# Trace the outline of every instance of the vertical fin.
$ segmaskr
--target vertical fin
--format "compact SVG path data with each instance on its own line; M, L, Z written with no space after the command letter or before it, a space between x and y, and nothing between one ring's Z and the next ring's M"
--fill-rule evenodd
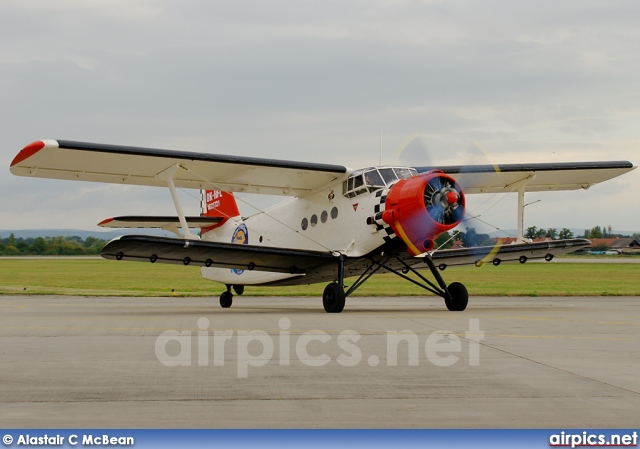
M233 193L219 190L202 190L201 193L202 197L201 208L201 216L214 217L222 217L222 221L213 226L202 229L202 234L204 234L223 225L229 218L238 217L240 213Z

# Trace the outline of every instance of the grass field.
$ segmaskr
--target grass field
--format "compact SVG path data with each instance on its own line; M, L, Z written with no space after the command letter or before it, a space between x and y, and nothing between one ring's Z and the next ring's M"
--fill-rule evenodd
M224 288L221 284L203 280L197 267L127 262L121 263L99 259L93 260L57 259L0 259L0 295L16 294L102 296L212 296L218 296ZM593 296L612 295L619 296L640 296L640 264L603 264L557 263L504 264L498 267L494 266L450 268L442 273L447 282L459 281L467 285L470 295L503 296ZM391 274L373 276L365 285L355 292L354 296L420 296L429 293ZM246 296L320 296L326 284L288 287L246 287ZM349 285L354 279L347 279Z

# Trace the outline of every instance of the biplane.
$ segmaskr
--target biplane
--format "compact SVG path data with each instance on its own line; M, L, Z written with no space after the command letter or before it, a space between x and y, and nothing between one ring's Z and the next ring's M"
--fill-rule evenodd
M524 194L528 192L586 189L637 168L627 161L449 166L439 167L375 166L355 170L339 165L58 140L41 140L29 144L16 155L9 169L18 176L162 187L169 188L177 216L121 216L104 220L98 225L113 228L163 228L177 236L125 235L108 242L100 253L105 259L198 266L204 278L224 284L227 288L220 294L220 305L225 308L232 306L233 294L242 295L246 286L260 285L282 286L328 282L321 300L327 313L340 313L344 308L346 299L376 273L391 272L442 298L449 311L463 311L468 305L468 291L461 282L445 283L441 271L451 266L509 262L524 263L533 259L551 260L555 256L586 247L591 242L581 238L534 243L523 238ZM437 249L434 242L439 235L458 226L465 216L467 194L513 192L518 195L518 243L454 249ZM241 216L234 192L284 196L287 200L249 216ZM186 216L176 189L196 189L202 192L201 216ZM346 287L345 278L356 279Z

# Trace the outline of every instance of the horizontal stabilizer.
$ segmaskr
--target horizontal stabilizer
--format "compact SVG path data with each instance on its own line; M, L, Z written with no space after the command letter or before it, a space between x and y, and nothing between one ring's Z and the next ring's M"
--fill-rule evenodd
M101 227L114 228L155 228L168 229L181 225L178 216L121 216L104 220L97 225ZM222 221L224 217L210 217L193 216L189 217L185 217L189 228L202 228L214 226Z
M117 238L109 242L101 251L102 257L109 259L216 267L246 270L254 270L304 275L308 270L333 262L336 258L329 252L323 252L259 246L252 245L190 240L149 236L130 235Z

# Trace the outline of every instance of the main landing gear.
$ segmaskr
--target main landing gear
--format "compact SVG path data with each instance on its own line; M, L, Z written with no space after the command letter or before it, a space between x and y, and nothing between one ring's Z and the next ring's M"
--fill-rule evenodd
M464 311L468 304L468 293L466 288L462 283L454 282L447 286L429 255L424 255L424 261L429 268L438 285L430 281L396 255L387 255L378 260L371 259L371 264L349 289L345 293L344 286L344 256L340 255L339 259L338 274L338 281L327 285L323 294L323 305L326 313L340 313L344 308L346 298L362 285L374 274L382 268L423 288L428 291L443 298L447 309L451 311ZM403 267L400 271L388 265L392 261L397 262ZM410 272L414 273L420 281L406 276Z
M344 279L344 267L345 259L342 254L338 259L338 280L326 286L323 293L323 308L328 313L341 313L345 306L346 297L350 295L366 282L370 277L381 269L388 271L438 296L442 297L448 310L453 311L464 311L468 304L468 291L462 283L454 282L447 286L429 255L424 255L424 262L429 268L437 284L430 281L395 254L391 254L375 259L370 259L371 264L359 278L345 292ZM232 289L237 295L242 295L244 291L244 285L227 285L227 290L220 295L220 305L224 308L230 308L233 301ZM415 274L418 280L406 276L410 272ZM401 269L394 268L391 263L396 267L400 265Z
M231 307L233 299L233 295L231 291L232 287L235 294L242 295L244 292L244 285L226 285L227 290L223 292L220 296L220 307L227 308Z
M346 295L343 287L337 283L329 283L326 287L323 293L323 304L324 308L327 313L339 313L343 310L345 305Z

